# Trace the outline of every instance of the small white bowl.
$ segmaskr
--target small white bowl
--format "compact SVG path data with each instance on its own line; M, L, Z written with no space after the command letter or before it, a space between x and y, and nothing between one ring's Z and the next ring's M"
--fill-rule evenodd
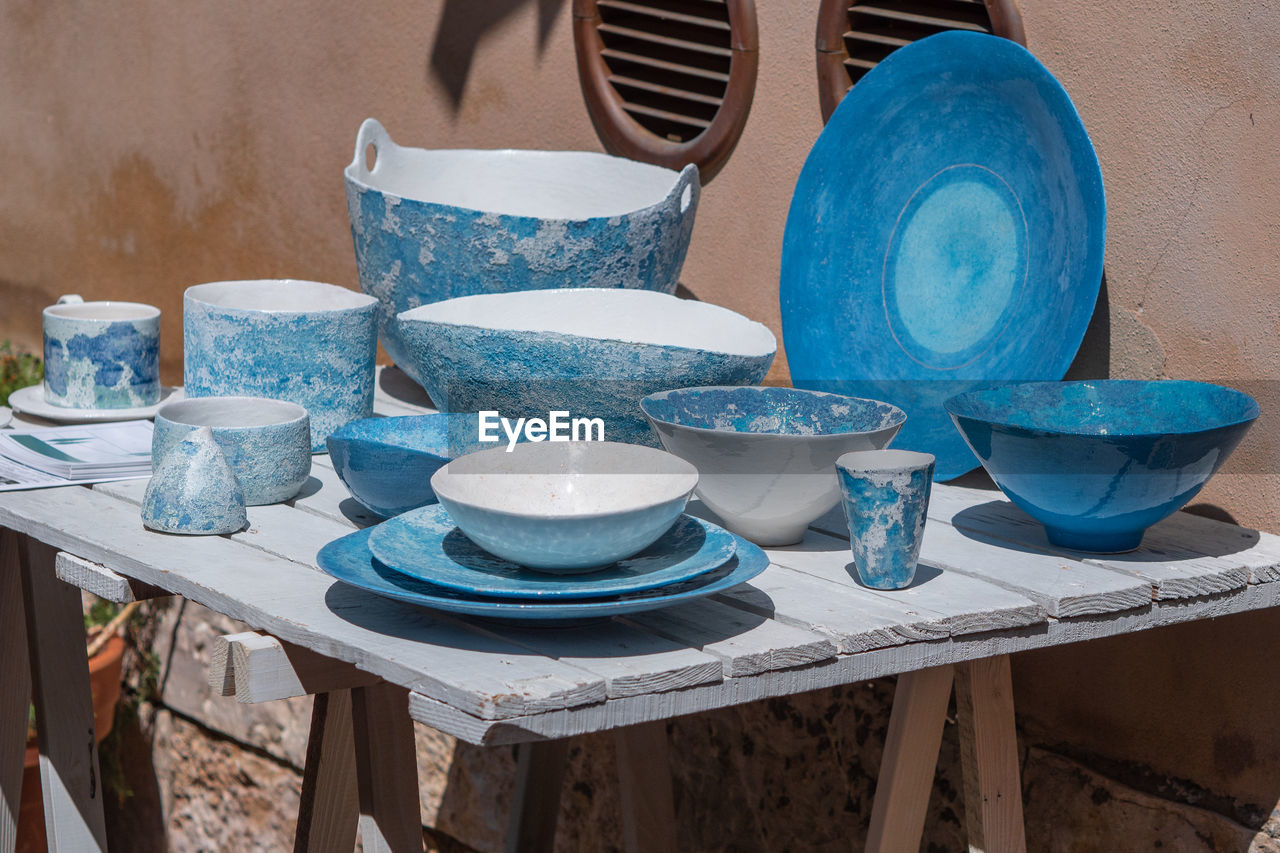
M510 452L502 447L462 456L439 469L431 478L432 490L461 530L481 547L500 557L527 567L554 573L578 573L606 566L643 550L665 533L680 515L699 478L694 466L664 451L636 445L611 442L530 442L516 445Z

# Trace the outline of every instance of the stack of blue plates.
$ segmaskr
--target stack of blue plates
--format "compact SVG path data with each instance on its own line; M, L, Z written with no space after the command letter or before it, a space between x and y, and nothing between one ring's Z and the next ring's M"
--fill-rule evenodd
M455 526L444 507L432 504L330 542L317 554L319 568L340 581L378 595L444 611L501 619L558 622L612 616L659 608L724 591L753 578L767 567L770 561L758 547L709 522L683 514L666 534L640 553L587 575L561 575L531 570L492 555L472 542Z

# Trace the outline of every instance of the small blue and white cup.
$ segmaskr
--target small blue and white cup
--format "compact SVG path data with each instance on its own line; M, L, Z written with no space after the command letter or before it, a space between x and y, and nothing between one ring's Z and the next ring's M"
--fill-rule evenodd
M836 462L856 570L862 583L872 589L895 590L910 586L914 580L931 491L935 462L934 455L913 451L888 449L849 452L839 457Z
M45 370L44 389L46 402L52 405L80 409L120 409L150 406L159 401L161 391L159 371L160 341L160 310L154 306L131 302L103 301L85 302L77 295L67 295L43 311L43 329Z

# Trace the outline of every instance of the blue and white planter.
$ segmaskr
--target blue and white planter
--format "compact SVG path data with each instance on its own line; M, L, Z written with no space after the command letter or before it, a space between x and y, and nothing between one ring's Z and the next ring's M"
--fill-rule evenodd
M311 468L311 436L307 411L297 404L272 399L248 397L208 397L181 400L166 404L156 414L152 442L153 466L164 460L175 446L200 429L209 427L241 487L245 504L250 506L276 503L294 497L307 481Z
M187 397L226 396L256 396L289 401L304 407L310 416L312 450L323 452L327 435L346 423L372 414L376 349L376 299L338 286L310 281L260 280L209 283L188 288L184 297L184 374Z
M144 526L161 532L195 535L219 535L237 532L248 525L244 496L236 477L207 426L188 433L154 465L152 476L145 492L141 513Z
M45 377L44 382L45 401L51 405L83 409L123 409L149 406L158 402L161 390L159 372L160 311L153 306L129 302L84 302L77 296L68 296L43 311Z
M397 146L379 122L368 118L358 131L353 161L345 168L346 194L362 291L378 297L381 339L391 357L419 382L425 380L408 354L396 316L420 305L473 294L570 287L612 287L674 292L687 250L700 194L698 170L692 164L680 172L590 151L430 150ZM369 148L377 153L372 169L365 162Z
M846 519L848 523L855 566L861 582L872 589L891 590L906 588L914 581L927 514L936 459L930 454L904 450L872 450L847 453L837 460L836 469L843 493Z
M699 385L751 385L762 381L775 355L776 339L766 327L723 307L648 291L609 289L559 289L463 297L417 308L398 316L407 354L435 405L444 411L469 412L496 410L505 418L546 417L550 411L567 411L571 417L602 418L607 440L659 446L638 404L643 397L656 391Z

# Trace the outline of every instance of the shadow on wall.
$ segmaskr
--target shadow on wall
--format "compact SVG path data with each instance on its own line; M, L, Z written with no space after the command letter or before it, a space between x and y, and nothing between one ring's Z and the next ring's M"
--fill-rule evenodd
M1108 288L1105 270L1104 270L1094 312L1074 360L1068 369L1065 380L1100 379L1110 377L1111 335Z
M454 112L458 111L477 47L484 35L498 26L500 22L530 2L536 2L538 11L538 51L540 56L544 51L556 18L566 0L488 0L480 11L473 0L446 0L429 62L428 75L435 78L447 92Z

